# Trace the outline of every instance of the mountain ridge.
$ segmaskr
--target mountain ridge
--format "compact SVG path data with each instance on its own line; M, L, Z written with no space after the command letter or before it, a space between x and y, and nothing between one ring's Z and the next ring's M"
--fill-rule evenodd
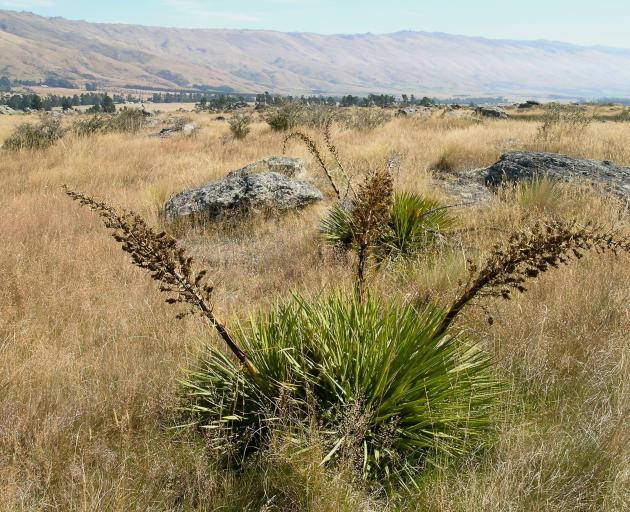
M569 97L630 96L630 49L599 46L581 46L557 41L492 39L442 33L403 30L386 34L324 34L247 29L187 29L111 23L94 23L57 17L44 17L30 13L0 10L0 75L9 74L12 78L42 80L49 76L65 78L79 84L95 80L105 86L137 85L179 88L202 84L245 92L311 93L336 94L379 92L442 95L564 96Z

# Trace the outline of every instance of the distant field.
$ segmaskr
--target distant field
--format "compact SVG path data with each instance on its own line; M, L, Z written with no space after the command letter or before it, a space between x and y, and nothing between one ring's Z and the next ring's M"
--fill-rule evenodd
M510 302L491 299L469 312L456 328L479 341L507 383L491 440L482 450L439 467L429 467L418 487L390 500L372 492L350 472L337 473L320 468L321 454L314 443L292 453L289 445L273 446L244 473L220 466L206 436L190 429L176 430L182 369L194 367L205 344L217 341L199 318L174 321L175 308L165 304L153 281L131 264L91 213L69 200L59 188L64 184L140 213L152 226L172 231L215 281L216 313L232 326L295 292L311 295L353 287L353 265L323 246L317 229L334 197L313 156L297 143L289 144L288 155L306 159L308 178L326 193L326 201L297 214L173 230L159 214L165 200L174 193L208 182L261 158L281 154L285 133L275 132L258 116L244 142L231 138L228 124L208 114L186 113L200 128L192 137L151 138L178 109L191 110L194 104L145 105L148 110L163 110L155 125L134 134L109 133L82 138L70 134L46 151L0 152L2 258L0 269L0 510L95 511L107 510L396 511L470 512L541 511L626 512L630 501L630 258L593 255L547 274ZM393 153L401 159L395 185L399 189L421 193L446 205L462 203L433 179L439 162L455 174L492 164L507 150L542 150L630 165L630 123L597 122L580 131L569 131L545 142L537 137L539 123L522 119L478 122L467 117L449 117L439 110L425 118L396 118L371 130L334 128L339 154L358 183L365 170L379 166ZM603 198L581 187L563 186L518 189L484 204L452 208L458 232L456 240L407 264L386 264L371 282L375 294L406 301L448 303L466 276L469 260L479 262L512 231L541 219L592 221L630 232L628 213L615 200ZM0 144L24 121L37 122L37 115L0 116ZM614 116L621 107L597 107L596 114ZM515 114L524 118L543 114L534 110ZM319 141L316 130L305 130Z

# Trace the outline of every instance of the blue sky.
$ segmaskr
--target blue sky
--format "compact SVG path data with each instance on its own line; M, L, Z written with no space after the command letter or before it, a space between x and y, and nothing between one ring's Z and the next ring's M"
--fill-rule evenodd
M0 9L27 10L47 16L60 16L91 21L114 22L165 26L217 28L258 28L285 31L306 31L322 33L383 33L401 30L419 30L512 39L549 39L589 45L603 45L630 48L630 0L353 0L141 0L112 0L99 2L79 0L0 0Z

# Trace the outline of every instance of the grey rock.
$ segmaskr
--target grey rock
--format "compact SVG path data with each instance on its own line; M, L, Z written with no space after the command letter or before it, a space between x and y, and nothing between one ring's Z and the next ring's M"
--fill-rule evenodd
M6 105L0 105L0 115L9 115L17 113L15 111L15 110L10 107Z
M417 112L415 108L409 107L403 107L405 108L401 108L396 112L395 116L398 117L413 117L415 116Z
M457 197L464 202L474 202L485 203L490 200L494 195L491 190L485 184L484 179L485 169L473 169L464 171L436 173L433 177L437 178L437 183L449 194Z
M609 161L599 161L569 157L551 153L521 152L514 152L503 155L499 161L487 169L484 178L485 184L490 187L495 187L507 182L512 183L532 180L545 177L552 181L567 182L577 180L591 184L600 189L605 190L626 200L630 200L630 168L620 166Z
M184 124L163 128L158 134L154 135L161 138L169 138L177 135L190 136L198 130L198 126L194 123L186 123Z
M502 109L498 107L481 106L475 109L475 113L485 118L502 119L508 119L509 117L507 113Z
M257 172L248 166L242 169L231 172L223 179L209 183L201 187L185 191L176 195L167 201L164 208L165 217L169 221L192 216L199 216L209 219L216 219L226 214L261 210L286 211L299 209L323 199L322 193L310 183L295 180L277 172Z
M630 168L620 166L609 161L599 161L568 157L561 154L528 152L512 152L503 155L499 161L490 167L457 172L436 174L435 177L443 188L449 193L464 199L482 202L489 200L493 196L492 190L504 184L532 181L543 177L553 182L580 182L589 184L596 190L619 197L630 206Z
M540 102L532 100L529 100L524 103L519 104L518 107L520 109L529 109L540 105Z

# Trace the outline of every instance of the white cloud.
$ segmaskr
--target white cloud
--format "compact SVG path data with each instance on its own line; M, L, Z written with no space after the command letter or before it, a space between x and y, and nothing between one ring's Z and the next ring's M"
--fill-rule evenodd
M52 7L57 3L53 0L5 0L0 2L0 7L11 9L24 9L45 8Z
M161 0L161 5L170 9L177 10L177 13L188 18L194 18L207 20L211 20L215 22L237 22L242 23L259 21L258 17L241 12L218 10L208 5L199 0Z

